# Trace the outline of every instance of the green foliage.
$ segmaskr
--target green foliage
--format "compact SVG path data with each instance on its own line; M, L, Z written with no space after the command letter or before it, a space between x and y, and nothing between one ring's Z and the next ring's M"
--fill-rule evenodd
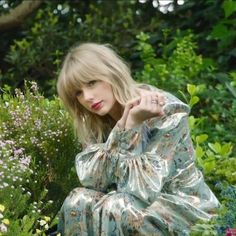
M27 21L25 29L24 36L13 40L4 58L4 62L8 65L4 72L0 70L0 80L1 84L7 84L13 87L23 87L23 80L32 80L37 81L39 87L43 89L45 96L49 97L55 94L55 84L60 67L64 56L70 47L84 41L92 41L106 43L112 43L112 45L125 48L128 41L131 41L137 31L134 26L136 22L135 4L129 1L107 1L102 5L95 2L89 4L82 1L76 2L66 1L62 3L55 1L47 1L44 8L38 10L35 15L33 21ZM110 7L116 9L115 13L110 11ZM121 14L121 12L126 12L126 14ZM138 21L142 22L142 18ZM121 30L124 34L120 34Z
M225 111L224 119L231 129L235 126L231 121L231 117L235 116L234 110L226 109L221 104L226 102L229 109L235 102L233 97L226 90L230 88L234 93L234 82L230 83L227 82L228 87L223 87L221 83L216 83L216 87L212 87L211 82L203 78L210 71L212 72L210 65L203 65L204 59L197 55L194 51L194 43L191 43L193 36L185 37L176 44L176 40L170 43L173 47L168 57L157 58L155 51L148 41L150 38L148 34L141 33L137 37L140 41L137 48L140 52L140 56L144 63L144 69L136 74L138 80L142 82L148 82L153 84L166 90L174 89L177 96L176 89L180 88L180 93L185 101L192 109L192 114L189 119L189 123L196 153L196 163L203 172L206 180L216 194L222 205L218 212L218 216L210 222L200 222L193 227L191 234L192 236L209 235L223 235L227 227L235 227L236 222L235 205L235 200L232 202L235 197L236 175L235 169L236 165L236 157L233 151L235 138L235 134L228 130L229 134L228 142L224 142L214 122L210 123L206 116L214 116L212 110L219 120L218 126L227 127L225 123L220 124L219 116ZM213 108L209 107L209 110L203 109L204 104L210 104L209 100L219 105ZM224 183L226 187L219 189L220 183ZM188 83L194 80L198 82L198 85ZM181 89L181 87L185 84L186 89ZM179 68L176 71L172 66ZM184 69L187 63L188 69ZM197 64L192 67L192 63ZM165 73L160 68L164 68ZM234 73L230 75L234 78ZM178 76L178 81L174 80ZM216 130L212 132L214 126ZM213 75L217 77L219 74ZM169 45L164 46L169 48ZM191 75L190 71L194 72Z
M222 203L218 218L209 222L196 225L195 235L224 235L226 226L235 227L235 175L236 158L235 135L236 94L235 41L236 37L235 0L186 0L182 6L175 5L173 12L162 14L152 5L152 1L141 2L132 0L126 1L97 1L74 1L45 1L41 8L29 17L21 28L8 32L3 32L0 42L1 47L0 54L1 58L0 81L2 92L0 102L0 170L0 203L6 206L3 219L9 219L8 234L13 235L41 234L39 230L44 231L47 224L40 225L40 220L44 220L44 215L49 215L53 219L64 198L73 187L78 185L74 167L74 156L81 149L74 137L70 118L54 95L56 78L64 55L71 46L81 42L90 41L110 43L116 47L121 55L130 61L134 76L138 81L155 85L160 88L171 92L185 101L192 109L189 121L192 137L196 151L196 160L206 179ZM33 83L31 89L26 88L24 92L17 90L12 96L14 88L24 86L24 80L36 80L46 97L50 96L51 100L43 98ZM8 0L10 8L16 6L22 1ZM46 208L41 209L43 204L39 201L48 202ZM10 10L1 7L0 12L5 13ZM216 187L224 183L224 187ZM12 90L5 85L11 85ZM53 199L53 204L47 201Z
M220 208L218 209L217 214L214 218L212 218L210 222L200 222L195 225L192 227L191 236L198 236L207 235L211 236L212 235L225 236L226 234L226 230L229 228L235 228L236 226L236 187L234 186L226 186L222 184L218 184L217 187L220 191L222 199L222 204Z
M222 5L223 9L224 9L225 17L226 18L227 18L233 14L235 11L236 13L236 2L232 0L225 0Z
M14 235L14 232L22 232L22 235L29 235L30 232L35 232L36 228L40 231L38 221L46 214L53 219L60 207L62 202L69 191L79 184L74 167L74 156L80 151L80 146L75 137L73 132L71 119L66 111L62 107L58 98L51 100L45 99L38 91L37 84L33 82L27 85L25 91L16 90L14 96L10 94L10 89L6 86L0 100L0 185L1 190L0 197L0 203L4 205L6 209L4 213L11 223L8 228L9 235Z
M136 37L139 41L136 49L140 52L140 57L144 63L144 69L136 73L135 77L140 81L144 81L155 85L159 87L166 87L168 83L168 90L171 91L181 90L186 83L196 80L202 67L203 62L201 56L197 55L195 51L196 45L193 41L193 34L189 33L188 35L176 37L171 43L167 45L163 45L163 52L169 51L169 53L164 55L160 58L155 54L155 50L149 42L150 36L142 32ZM170 46L174 49L169 50ZM193 98L194 102L196 102L195 98Z
M206 128L206 129L213 134L209 138L220 137L222 141L229 142L235 140L235 134L231 131L236 129L234 119L235 121L235 113L236 109L235 105L236 89L234 71L228 74L224 73L219 73L212 63L208 59L204 58L197 54L197 49L196 44L194 41L195 38L192 33L183 37L181 32L179 32L179 38L177 37L165 45L163 43L162 50L165 54L159 56L156 52L153 46L150 44L151 38L148 33L141 33L137 36L138 40L137 49L143 62L143 70L136 70L135 77L138 81L150 83L173 93L178 96L178 92L181 94L183 99L193 108L191 113L194 115L196 114L202 122L198 122L202 129ZM190 99L184 94L190 93ZM199 94L203 98L199 102ZM192 107L197 103L198 107ZM213 142L216 140L209 140Z

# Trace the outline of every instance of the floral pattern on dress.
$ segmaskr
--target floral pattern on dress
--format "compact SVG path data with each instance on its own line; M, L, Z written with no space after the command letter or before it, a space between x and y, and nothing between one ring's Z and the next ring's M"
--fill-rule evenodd
M165 97L166 101L163 108L166 115L148 120L137 127L127 130L120 130L119 126L115 126L104 143L88 145L84 151L77 155L75 163L78 176L83 187L74 189L65 200L59 213L59 221L58 230L64 236L116 236L151 235L155 236L174 235L189 235L190 227L198 220L208 220L214 216L216 208L220 205L215 196L205 182L202 173L195 165L195 154L188 125L188 115L190 111L189 107L171 94L158 89ZM147 85L148 90L155 90L156 88Z

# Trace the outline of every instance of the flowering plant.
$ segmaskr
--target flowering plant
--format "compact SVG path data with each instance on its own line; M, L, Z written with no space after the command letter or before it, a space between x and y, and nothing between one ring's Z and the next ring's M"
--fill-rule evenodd
M46 230L54 220L63 200L70 190L79 185L75 172L74 165L74 158L80 149L80 145L75 137L70 117L67 112L63 109L59 99L55 97L50 100L45 98L39 93L37 85L34 81L30 83L26 83L24 91L17 89L13 95L8 87L4 88L0 97L0 199L0 203L4 208L4 217L2 211L0 216L3 220L0 223L0 232L5 234L14 235L20 235L19 232L26 235L32 234ZM45 224L41 223L46 220Z

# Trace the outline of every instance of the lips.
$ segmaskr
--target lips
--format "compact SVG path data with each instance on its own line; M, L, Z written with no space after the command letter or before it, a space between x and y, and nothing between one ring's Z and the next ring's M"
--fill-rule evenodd
M97 110L101 108L101 105L102 101L94 103L91 105L91 107L92 109Z

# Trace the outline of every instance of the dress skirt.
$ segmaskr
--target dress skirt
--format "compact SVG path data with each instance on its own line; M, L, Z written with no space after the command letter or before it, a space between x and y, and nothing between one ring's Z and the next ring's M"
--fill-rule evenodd
M90 189L84 188L75 188L65 200L60 212L58 230L62 235L69 236L135 236L163 236L180 235L182 236L189 235L189 230L191 225L198 220L200 216L204 219L209 219L210 215L204 213L182 201L178 201L177 197L165 195L162 196L150 206L140 200L134 196L126 193L117 193L115 190L107 194Z

